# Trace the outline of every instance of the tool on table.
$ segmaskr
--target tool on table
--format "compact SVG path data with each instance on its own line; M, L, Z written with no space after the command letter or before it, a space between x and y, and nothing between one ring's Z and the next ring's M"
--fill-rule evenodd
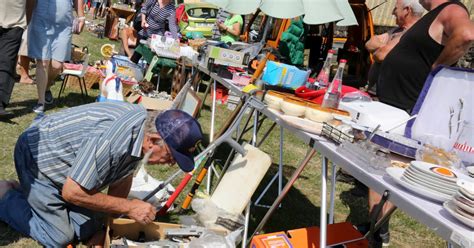
M451 139L452 131L452 120L454 116L454 109L451 105L449 108L450 115L448 125L449 134L449 138Z
M459 130L461 122L461 116L464 105L464 101L463 98L459 98L460 105L458 114L457 119L457 128L456 132L459 132Z
M196 237L200 237L206 230L205 228L201 227L182 227L184 228L179 228L165 229L165 234L167 238L179 238Z
M403 125L404 124L405 124L409 121L417 117L418 115L416 114L407 119L402 122L399 123L390 128L389 128L385 131L388 133L393 130Z

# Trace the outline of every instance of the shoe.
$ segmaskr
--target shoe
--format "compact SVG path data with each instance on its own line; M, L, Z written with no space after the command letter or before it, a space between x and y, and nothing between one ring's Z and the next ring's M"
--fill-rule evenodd
M12 114L12 113L5 110L3 106L0 106L0 118L7 118L13 115Z
M48 89L45 93L45 103L48 104L52 104L54 101L54 99L51 91L49 90Z
M44 113L45 109L45 108L44 104L42 104L38 103L37 105L33 107L33 111L38 114Z
M379 235L382 242L382 246L385 247L391 246L390 245L390 234L388 231L385 233L380 233L380 235Z

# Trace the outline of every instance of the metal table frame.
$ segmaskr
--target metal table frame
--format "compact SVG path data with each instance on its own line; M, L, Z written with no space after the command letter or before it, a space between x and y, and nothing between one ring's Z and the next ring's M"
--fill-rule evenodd
M320 152L322 156L321 187L320 230L320 247L326 247L327 225L334 222L335 174L335 166L336 164L349 173L368 187L382 195L388 189L391 193L391 201L400 209L420 222L436 232L439 236L451 243L468 247L474 245L474 239L471 231L442 210L442 206L419 197L408 192L389 178L371 174L365 170L363 165L359 165L342 155L336 151L337 146L323 137L304 132L290 125L266 108L257 110L268 118L276 123L282 128L289 130L310 146L307 153L286 185L256 229L256 234L261 229L283 199L287 192L291 187L316 151ZM209 73L208 68L193 64L196 68L211 76L214 82L218 82L233 91L242 94L240 88L232 84L230 80L223 79L214 73ZM327 211L327 172L329 164L329 160L332 161L331 171L332 171L330 194L329 221L326 217ZM436 215L432 210L438 211ZM248 217L248 211L247 210L246 220ZM249 211L250 206L246 206Z

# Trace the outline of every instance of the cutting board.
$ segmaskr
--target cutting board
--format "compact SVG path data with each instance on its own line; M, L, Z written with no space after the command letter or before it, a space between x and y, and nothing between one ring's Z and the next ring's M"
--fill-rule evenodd
M211 201L216 204L219 208L223 209L230 213L239 214L243 212L251 198L254 192L260 183L272 163L270 156L259 149L249 144L243 146L247 153L245 156L238 154L235 158L225 174L211 197Z

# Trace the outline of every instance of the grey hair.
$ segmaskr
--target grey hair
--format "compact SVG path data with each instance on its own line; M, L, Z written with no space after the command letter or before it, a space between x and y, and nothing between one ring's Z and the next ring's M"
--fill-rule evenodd
M156 118L164 111L158 111L155 110L151 111L147 111L147 116L145 120L145 133L157 133L155 122Z
M412 10L414 16L416 16L421 17L423 14L425 10L421 4L420 5L419 0L402 0L403 6L406 7L410 7Z

